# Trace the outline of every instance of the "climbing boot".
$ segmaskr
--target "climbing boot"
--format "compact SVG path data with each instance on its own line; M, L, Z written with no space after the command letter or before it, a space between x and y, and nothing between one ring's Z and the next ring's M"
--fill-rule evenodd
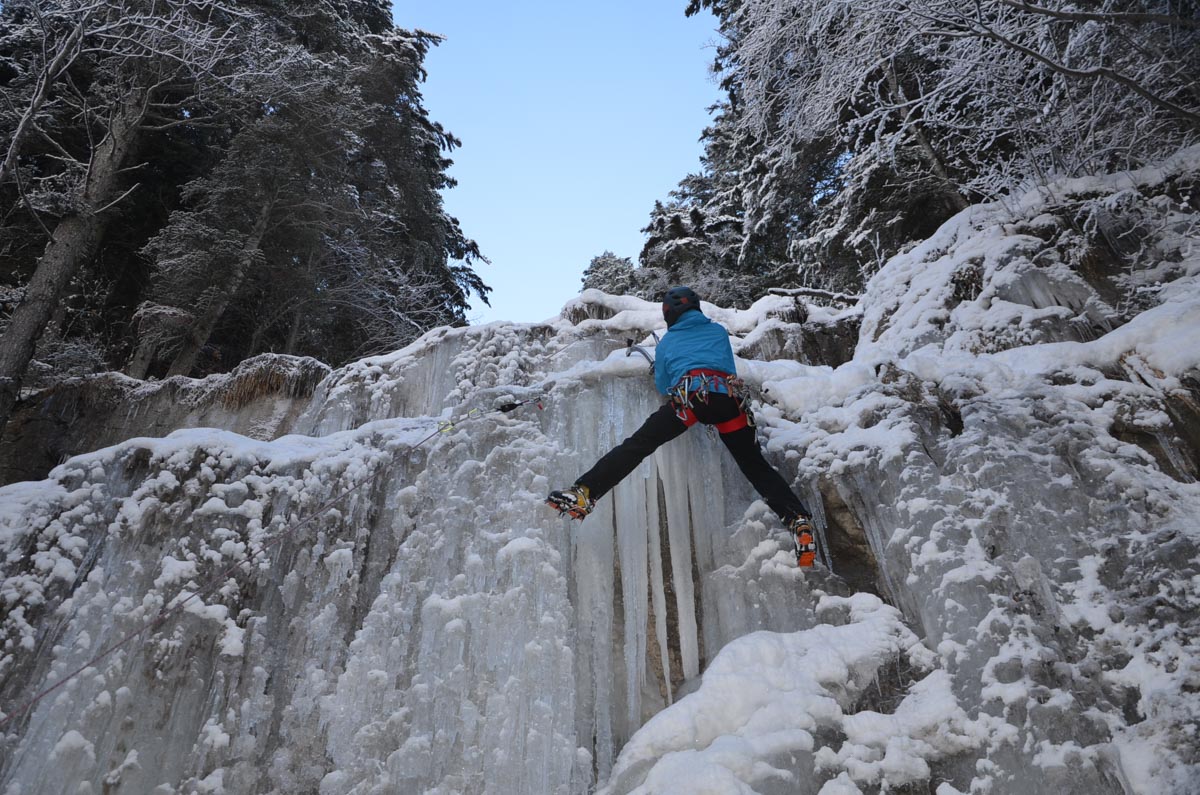
M563 490L552 491L546 500L547 504L573 519L582 520L594 509L594 501L590 498L589 487L580 484L576 484L571 487Z
M788 528L794 539L796 550L797 566L804 568L808 568L814 565L816 554L815 534L809 518L802 515L792 520Z

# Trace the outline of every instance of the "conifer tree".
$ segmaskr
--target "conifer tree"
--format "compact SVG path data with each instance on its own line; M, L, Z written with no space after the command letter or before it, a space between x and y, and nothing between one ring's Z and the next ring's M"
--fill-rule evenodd
M305 52L268 112L237 135L223 163L185 192L190 201L146 248L157 262L150 302L141 308L141 341L126 370L139 377L159 366L169 375L192 373L204 348L223 362L270 350L313 355L336 364L354 356L397 348L435 325L464 322L469 292L485 295L488 290L469 267L450 265L450 259L468 261L480 257L476 247L442 209L440 190L449 186L443 152L458 142L428 118L420 103L421 61L435 38L393 29L377 36L363 29L360 37L340 42L337 52Z
M729 98L717 122L704 135L709 152L727 156L723 164L710 157L702 174L680 184L727 180L742 222L738 269L762 285L785 269L797 280L850 291L907 242L920 239L972 202L994 199L1061 177L1105 173L1154 161L1200 139L1200 29L1193 0L1101 0L1085 9L1067 0L928 0L833 3L811 0L691 0L688 15L707 8L717 17L723 37L713 66ZM705 186L686 200L704 207L716 192Z
M23 285L24 290L0 337L0 431L8 420L38 341L62 302L68 285L96 255L111 219L121 213L123 201L143 186L131 168L146 131L196 123L208 115L204 94L231 87L248 67L254 17L211 0L164 0L155 3L99 1L95 3L10 1L0 8L0 20L4 21L9 114L3 136L6 182L0 186L11 207L25 210L43 231L44 248ZM27 166L20 160L35 138L45 151Z
M440 192L450 186L448 153L459 141L428 117L420 95L424 57L437 38L396 28L387 0L322 0L301 4L272 0L11 0L0 9L0 214L0 426L22 387L69 376L62 350L83 351L72 359L83 371L123 364L136 375L196 374L231 367L246 356L273 350L316 355L332 362L402 344L435 324L464 322L469 296L489 291L472 268L480 253L443 206Z

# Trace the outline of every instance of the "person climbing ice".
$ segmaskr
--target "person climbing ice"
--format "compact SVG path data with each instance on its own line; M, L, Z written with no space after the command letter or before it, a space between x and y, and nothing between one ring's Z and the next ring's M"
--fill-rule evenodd
M669 330L658 345L654 365L655 387L669 399L631 435L605 455L569 488L552 491L545 502L563 514L582 521L594 508L595 502L611 490L657 448L680 435L697 422L714 427L746 478L783 522L795 540L797 561L800 567L812 567L817 550L809 513L781 475L765 460L739 390L734 357L727 330L702 314L699 296L689 287L674 287L666 293L661 308Z

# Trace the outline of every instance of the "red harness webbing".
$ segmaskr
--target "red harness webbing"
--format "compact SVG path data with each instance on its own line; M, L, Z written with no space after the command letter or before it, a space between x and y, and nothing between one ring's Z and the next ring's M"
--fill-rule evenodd
M734 390L729 381L736 377L724 372L703 368L698 368L687 372L680 380L681 384L692 378L705 378L712 379L714 384L718 384L724 388L716 391L734 397ZM691 395L684 389L681 394L673 395L673 401L677 408L676 414L685 424L689 428L699 421L689 404ZM722 435L737 431L750 425L747 413L743 410L735 418L722 422L712 426ZM701 399L706 401L707 391L706 387ZM680 398L687 402L681 404L677 402Z
M746 412L742 411L738 416L729 420L714 425L718 432L723 435L749 427L749 421Z
M734 432L744 428L749 427L749 421L746 413L743 410L739 415L729 420L719 423L714 424L713 427L722 435ZM683 414L680 418L685 424L686 427L690 427L698 422L698 419L693 411L689 408L683 408Z
M711 376L718 377L723 380L728 380L734 377L733 376L723 371L704 368L697 368L686 372L684 376Z

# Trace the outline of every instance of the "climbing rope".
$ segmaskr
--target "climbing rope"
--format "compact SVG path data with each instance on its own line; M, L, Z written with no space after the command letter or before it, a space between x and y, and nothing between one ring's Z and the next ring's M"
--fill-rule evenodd
M244 564L251 562L263 552L279 543L299 529L315 520L347 496L376 479L381 472L376 471L358 480L320 505L308 516L294 522L266 540L248 556L235 562L209 581L201 588L167 609L163 609L150 623L128 633L104 648L89 660L24 702L0 721L0 731L35 706L44 698L57 690L85 671L137 638L156 629L178 614L194 599L206 596L225 584L228 577ZM456 420L438 422L436 430L412 446L410 452L419 448L440 434L453 432L459 425L496 413L509 413L525 405L536 404L540 410L544 408L544 398L540 395L526 400L501 403L488 412L475 407Z

